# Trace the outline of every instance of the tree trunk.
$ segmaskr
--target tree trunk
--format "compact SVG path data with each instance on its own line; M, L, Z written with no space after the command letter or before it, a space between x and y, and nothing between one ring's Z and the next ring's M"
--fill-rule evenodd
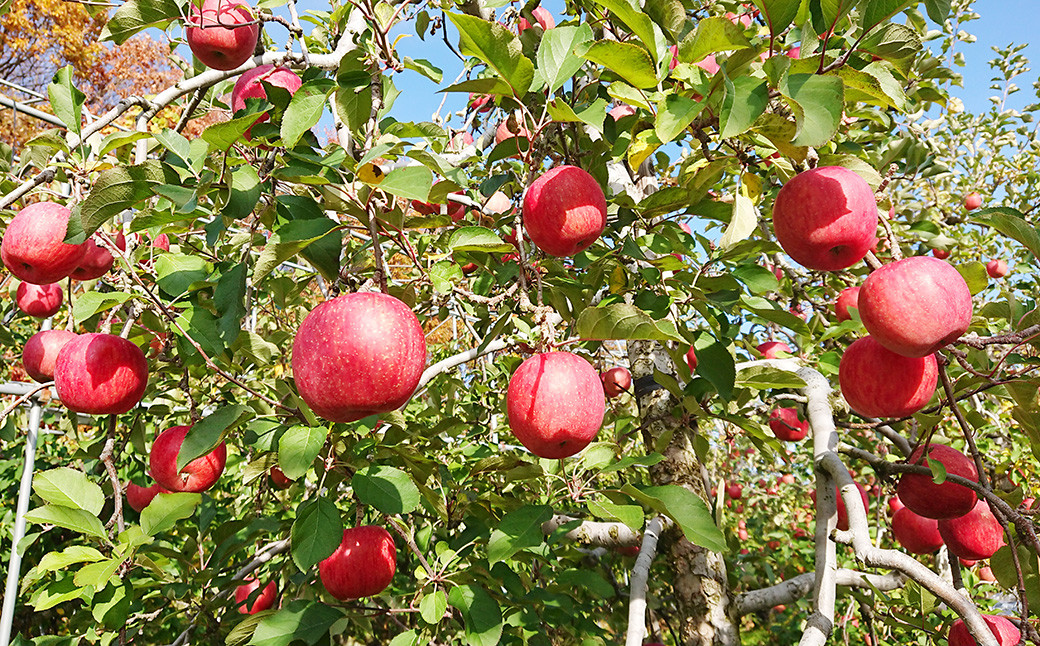
M683 646L739 646L739 629L730 615L733 599L728 584L725 560L720 555L695 545L683 538L679 529L675 526L666 542L667 550L662 555L667 557L673 571L672 584L679 616L676 623L679 637ZM673 484L686 487L711 506L704 476L705 468L698 459L692 443L696 429L686 425L672 414L672 409L678 404L673 396L653 380L654 370L674 375L671 359L658 342L633 340L628 344L630 364L643 427L644 440L649 448L655 446L661 437L671 436L664 453L665 459L650 469L653 485Z

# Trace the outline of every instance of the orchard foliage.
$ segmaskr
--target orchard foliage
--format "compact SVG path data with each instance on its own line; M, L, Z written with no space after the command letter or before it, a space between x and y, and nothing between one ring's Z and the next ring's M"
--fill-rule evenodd
M950 94L972 14L971 0L717 0L569 0L545 30L526 5L474 0L336 2L301 15L274 0L261 3L263 63L286 64L304 79L295 95L273 86L231 115L229 93L238 75L184 63L183 80L107 104L118 112L110 121L83 118L97 91L64 66L46 88L51 110L67 127L41 133L0 160L3 226L27 203L55 199L74 209L66 241L96 240L116 256L116 269L96 281L70 282L54 327L122 333L147 351L150 376L143 404L115 417L76 416L48 399L34 485L16 627L21 644L497 644L619 644L626 638L633 547L652 520L665 526L649 574L647 640L673 644L796 643L812 610L810 581L790 603L756 608L740 595L812 572L827 535L815 546L813 442L780 442L769 429L770 410L791 407L805 420L804 378L761 359L760 343L785 342L795 358L830 379L844 463L869 494L870 540L895 549L886 509L910 442L940 439L984 460L987 486L1019 513L984 583L981 567L954 569L980 610L1035 622L1040 603L1040 564L1026 500L1038 491L1036 257L1040 236L1029 217L1038 202L1035 104L1018 113L1004 104L1026 62L1015 48L994 62L996 99L990 112L970 115ZM974 296L970 336L942 352L943 382L924 411L884 423L855 416L839 397L837 371L843 349L865 333L855 310L838 322L832 302L871 271L865 262L837 272L807 271L783 255L769 218L779 188L799 172L818 166L846 166L867 181L879 203L879 261L946 250ZM291 371L293 337L308 312L337 294L376 290L392 294L415 312L427 337L428 369L403 409L349 423L326 423L299 396ZM509 377L532 352L573 351L601 370L628 365L635 378L631 392L610 400L597 440L572 459L538 460L509 433L505 399ZM549 168L567 164L585 169L607 193L607 227L598 241L570 258L545 255L523 234L521 209L525 187ZM832 639L893 644L938 642L958 616L913 579L885 588L840 589ZM321 586L317 565L337 549L346 527L385 526L397 544L397 575L381 595L339 602ZM176 460L179 467L227 442L227 465L215 486L202 493L161 493L139 514L120 502L127 483L149 486L149 448L163 429L194 423ZM108 18L99 38L124 48L149 27L181 39L187 6L174 0L126 0ZM419 75L469 102L462 111L412 123L398 115ZM15 500L28 413L18 408L1 427L0 481ZM3 304L6 377L27 382L16 358L40 322L19 314L12 297ZM277 582L279 604L254 615L238 612L235 588L249 577ZM401 33L448 52L461 75L396 50ZM572 540L585 521L614 523L607 539ZM13 39L0 45L0 72L6 56L47 54ZM991 280L984 265L991 257L1009 260L1010 274ZM841 567L872 572L839 544ZM945 557L919 556L925 566L951 575ZM966 212L963 195L981 193L984 208ZM81 15L76 33L97 33Z

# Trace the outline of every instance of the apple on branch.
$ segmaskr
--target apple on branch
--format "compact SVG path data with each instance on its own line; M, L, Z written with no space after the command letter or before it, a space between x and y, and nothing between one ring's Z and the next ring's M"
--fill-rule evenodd
M774 341L769 341L761 344L756 348L759 353L761 353L764 359L772 359L781 358L779 354L784 353L791 355L795 353L786 343Z
M836 318L839 322L844 321L851 320L850 307L857 308L860 286L852 286L842 290L835 302L834 309Z
M54 369L57 357L62 348L78 335L70 331L61 329L39 331L27 341L23 349L22 358L23 366L27 374L38 382L42 383L54 380Z
M40 285L55 283L69 276L83 258L87 247L83 244L66 244L64 240L71 212L63 206L52 202L38 202L21 209L8 225L0 242L0 258L7 269L16 277L25 282Z
M800 441L806 437L809 431L809 425L808 420L800 419L797 408L778 408L771 411L769 417L769 428L780 441Z
M532 241L539 249L553 256L562 257L572 256L586 249L599 239L606 225L607 207L604 193L598 182L587 172L575 166L563 165L549 170L531 183L524 197L522 209L524 225Z
M95 415L118 414L127 412L140 402L148 383L148 366L144 354L138 346L124 338L110 334L88 333L72 338L62 347L57 356L54 369L55 388L59 398L66 407L77 412Z
M243 584L236 587L235 592L235 603L239 613L252 615L269 609L273 607L277 598L277 584L272 580L260 590L260 581L255 577L251 576L243 580ZM254 599L249 603L250 598Z
M933 396L938 380L938 365L935 355L920 357L909 357L898 354L881 346L873 336L866 336L852 343L843 353L839 366L839 383L842 394L853 411L867 418L906 417L922 409Z
M326 590L335 598L344 601L377 595L391 584L396 568L396 547L392 537L384 527L370 525L345 529L340 546L330 556L319 563L319 576Z
M604 371L600 376L603 386L604 393L608 398L612 398L616 397L622 393L630 391L632 384L632 377L628 369L619 366Z
M980 208L982 204L982 196L977 192L971 192L965 196L963 203L964 210L971 211Z
M222 473L226 464L227 454L226 442L222 442L210 452L191 461L178 471L177 460L179 453L190 426L175 426L165 430L154 440L149 456L149 467L151 475L159 485L172 492L188 492L197 493L207 490L215 483Z
M555 27L555 20L549 11L543 7L539 6L532 10L532 14L535 19L537 24L544 30L548 30ZM533 26L527 19L521 16L519 20L518 31L522 33Z
M231 107L234 113L245 108L245 101L249 98L257 98L266 99L267 95L262 83L266 82L272 86L284 88L292 96L302 85L302 79L295 72L283 67L276 68L272 65L261 65L242 74L234 86L231 95ZM266 121L271 117L265 112L257 118L253 125ZM251 128L245 132L246 139L251 139Z
M114 258L110 252L97 244L93 237L85 242L85 253L82 259L70 275L74 279L80 281L94 280L108 273L114 265Z
M1004 534L1003 529L992 512L988 502L984 500L978 500L972 510L962 516L937 521L939 532L951 553L963 559L976 560L989 559L1004 545Z
M1003 616L981 615L997 640L999 646L1015 646L1022 643L1021 631L1010 621ZM949 646L978 646L978 642L973 638L962 619L958 619L953 622L947 637Z
M156 482L148 487L144 487L130 481L126 486L125 490L127 502L131 508L140 513L146 508L159 493L171 493Z
M189 2L188 17L185 34L188 45L195 57L209 68L226 71L236 69L253 56L259 37L260 27L249 4L243 0L203 0L200 8L193 2Z
M33 317L43 319L49 318L58 312L63 301L64 292L61 285L57 283L45 285L37 285L22 281L18 286L16 292L16 304L21 311Z
M944 543L943 538L940 534L937 520L924 517L903 506L895 512L892 518L892 533L896 541L907 551L914 554L928 554L936 552Z
M1006 261L1002 259L992 259L987 263L986 267L988 275L993 278L1000 278L1008 274L1008 265Z
M974 491L962 485L947 481L937 485L929 475L907 473L901 476L897 489L899 497L905 506L921 516L938 520L954 518L965 515L975 507L977 497ZM945 445L930 444L925 458L925 446L920 446L914 451L909 460L910 464L929 466L931 459L941 463L947 474L957 475L976 482L978 475L974 462L958 450Z

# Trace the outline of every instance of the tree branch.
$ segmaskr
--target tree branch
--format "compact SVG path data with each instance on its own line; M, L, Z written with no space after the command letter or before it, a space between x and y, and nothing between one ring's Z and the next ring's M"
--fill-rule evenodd
M807 572L796 577L767 588L746 592L738 595L735 601L735 612L740 616L767 610L777 605L791 603L806 596L813 588L816 576L816 572ZM838 586L874 589L889 591L899 589L905 585L906 577L900 573L894 572L884 575L865 573L843 568L837 570L835 580Z
M664 527L664 519L659 516L648 523L645 530L640 551L631 575L630 600L626 646L641 646L646 632L646 594L648 587L649 571L656 553L658 538Z
M635 546L640 544L644 537L623 523L616 522L582 521L580 525L565 534L565 538L583 545L618 548ZM542 532L547 535L553 533L562 526L581 520L565 515L557 514L541 525ZM671 521L666 519L662 521L664 529L671 525Z

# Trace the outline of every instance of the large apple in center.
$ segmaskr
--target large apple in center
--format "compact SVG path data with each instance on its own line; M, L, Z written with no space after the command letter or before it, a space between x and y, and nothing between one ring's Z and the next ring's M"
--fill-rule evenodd
M574 455L587 446L595 437L601 427L605 411L604 388L595 370L584 358L571 353L558 351L534 355L522 363L510 379L507 394L507 412L510 426L515 436L530 451L541 458L558 459Z
M396 568L396 548L392 536L382 527L369 525L345 529L341 543L334 553L319 563L319 576L325 588L331 595L340 600L348 600L377 595L391 584Z
M293 342L292 357L293 374L299 394L317 415L334 422L352 422L371 415L392 411L404 405L416 389L426 363L426 343L422 327L414 314L402 301L383 293L351 293L323 302L306 316Z
M606 225L607 207L604 193L598 182L587 172L575 166L561 165L548 171L532 182L524 197L522 210L524 224L531 239L538 248L551 255L559 257L573 256L592 245L601 235Z
M63 206L50 202L39 202L23 208L9 223L0 243L0 258L7 269L16 277L25 282L41 285L57 282L69 276L83 257L86 250L83 244L78 245L66 244L64 240L71 212Z
M987 501L979 500L971 511L962 516L937 521L938 531L946 543L950 552L963 559L974 560L987 559L994 555L1004 543L1004 534L1003 529L992 512Z
M243 0L203 0L201 9L189 1L188 20L185 36L191 51L201 62L211 69L230 70L237 68L251 57L258 41L260 28L248 3Z
M292 95L302 86L302 78L288 68L280 67L276 68L272 65L261 65L242 74L233 88L231 96L231 107L234 112L244 109L246 98L257 98L266 99L267 95L262 83L266 82L271 85L285 89ZM265 113L257 118L254 124L263 122L269 119L269 115ZM245 134L246 138L250 138L251 127Z
M125 413L140 402L148 383L148 366L144 354L138 346L127 340L111 334L88 333L69 340L57 355L54 371L55 387L59 398L66 407L77 412L96 415Z
M191 461L178 472L177 461L179 453L190 426L176 426L165 430L154 440L149 456L149 468L152 476L159 485L172 492L186 492L199 493L211 487L221 475L226 464L227 454L226 442L222 442L210 452Z
M974 491L962 485L947 481L937 485L929 474L903 474L897 486L898 496L905 506L921 516L938 520L953 518L965 515L975 507L977 497ZM930 444L926 460L924 456L924 446L918 447L911 456L909 464L929 466L930 461L937 460L943 465L947 474L957 475L975 481L978 477L974 462L958 450L944 445Z
M45 285L36 285L22 281L18 286L16 293L16 305L24 312L32 317L44 319L52 316L58 312L63 301L63 290L61 285L57 283Z
M42 383L53 380L55 363L60 350L77 335L70 331L62 329L40 331L32 336L24 345L22 357L23 365L28 375L35 380Z
M883 347L871 335L857 340L848 347L842 356L839 367L839 381L841 392L853 411L865 417L905 417L922 409L932 397L938 381L938 365L934 355L918 358L902 356Z
M820 167L798 174L784 185L778 193L773 210L774 230L779 243L790 257L807 268L831 271L847 268L862 260L875 244L878 221L878 213L873 191L865 180L854 172L844 167Z
M958 339L967 329L971 321L973 307L971 293L961 274L949 263L930 256L914 256L886 265L870 274L859 291L858 308L861 320L868 332L882 345L892 351L908 357L923 357Z

